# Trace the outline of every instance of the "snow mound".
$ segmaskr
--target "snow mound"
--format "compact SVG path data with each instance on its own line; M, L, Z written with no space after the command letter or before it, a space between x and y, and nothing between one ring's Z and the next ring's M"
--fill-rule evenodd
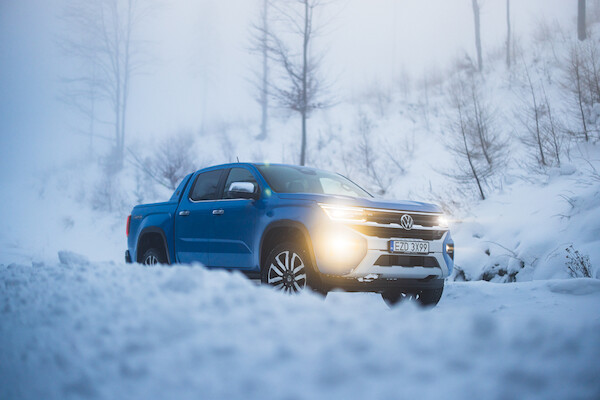
M311 293L290 297L255 284L236 273L209 271L199 266L147 267L117 263L80 263L63 254L67 262L55 265L0 265L0 398L5 399L165 399L278 399L361 398L378 399L401 398L513 398L546 399L598 398L600 391L597 370L600 347L600 293L596 281L584 280L515 283L506 285L485 282L449 283L439 306L429 311L410 302L389 310L377 294L331 293L325 301Z
M590 145L588 158L596 161L577 160L577 169L573 164L565 165L551 173L539 184L520 182L508 185L502 193L496 193L473 208L468 214L456 221L451 228L456 245L456 271L454 277L458 280L476 280L480 279L497 282L507 282L567 278L571 277L567 265L568 250L577 251L585 258L589 258L590 277L600 278L600 224L600 193L599 178L596 171L600 169L600 151Z
M585 295L597 293L600 293L600 280L580 278L581 279L563 280L556 280L548 281L546 284L548 288L551 292L575 295Z
M67 265L79 265L84 266L89 265L89 260L85 256L69 251L62 250L58 252L58 256L60 264Z

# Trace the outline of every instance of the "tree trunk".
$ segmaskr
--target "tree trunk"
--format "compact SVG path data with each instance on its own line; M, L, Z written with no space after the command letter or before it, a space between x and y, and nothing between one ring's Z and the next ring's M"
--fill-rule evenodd
M126 125L126 117L128 101L129 81L131 68L130 61L130 55L131 33L133 22L133 17L132 0L128 0L126 29L124 47L124 51L123 84L121 104L121 126L120 128L121 134L119 146L119 169L123 168L124 160L125 133Z
M587 126L585 116L584 106L582 82L581 71L581 62L579 57L576 53L573 67L576 81L576 88L578 99L578 106L584 134L586 143L589 141Z
M483 67L482 64L482 51L481 47L480 24L480 8L478 0L472 0L472 4L474 17L475 33L475 40L477 55L478 69L481 73Z
M507 29L506 50L506 62L507 68L510 68L511 64L511 34L510 13L510 0L506 0L506 11Z
M485 131L486 127L484 125L483 117L479 103L478 97L476 91L474 83L472 87L472 98L474 109L476 127L481 149L487 162L489 166L492 166L492 161L490 156L488 153L488 146L487 141L485 137L486 135Z
M541 134L540 120L539 109L537 101L533 84L527 66L525 66L526 75L531 93L534 110L534 116L536 127L536 142L538 146L538 149L540 153L540 162L542 166L546 166L546 162L543 149Z
M485 200L485 195L481 183L480 179L472 159L471 153L468 146L466 129L464 125L464 120L462 114L461 108L459 105L459 113L461 132L464 147L468 162L473 176L475 180L482 200Z
M307 100L307 84L308 62L308 48L310 36L309 27L309 7L308 0L304 0L305 13L304 16L304 29L303 52L302 82L302 102L301 106L302 126L302 137L301 150L300 165L305 165L306 159L306 120L308 108Z
M307 120L306 113L302 113L301 115L302 123L302 135L301 148L300 165L303 166L305 165L306 157L306 130Z
M586 39L586 4L585 0L578 0L578 16L577 20L578 24L577 28L578 32L578 38L581 42L582 41Z
M262 29L262 41L261 45L262 57L262 83L260 100L261 104L261 131L258 139L263 140L267 138L268 134L268 112L269 100L268 77L269 73L268 62L268 36L269 32L268 19L268 0L263 0Z

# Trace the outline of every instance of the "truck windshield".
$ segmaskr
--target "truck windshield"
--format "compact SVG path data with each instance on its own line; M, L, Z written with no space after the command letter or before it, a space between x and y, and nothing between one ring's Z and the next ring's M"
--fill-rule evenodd
M280 193L307 193L333 195L368 198L372 197L369 193L351 181L341 175L311 168L282 165L273 165L265 164L256 166L273 191Z

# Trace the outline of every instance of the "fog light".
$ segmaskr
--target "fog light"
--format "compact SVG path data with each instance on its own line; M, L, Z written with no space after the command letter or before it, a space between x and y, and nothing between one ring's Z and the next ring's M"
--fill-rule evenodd
M340 229L329 229L322 231L319 237L317 248L318 252L317 256L320 262L327 266L328 273L347 273L358 265L365 256L367 244L364 238L349 229L342 228Z
M446 253L451 257L449 258L454 259L454 244L452 243L447 243L446 246Z
M329 238L327 248L328 252L331 254L332 258L339 262L346 262L346 261L356 257L356 253L361 251L362 249L361 243L352 235L341 233L336 233Z

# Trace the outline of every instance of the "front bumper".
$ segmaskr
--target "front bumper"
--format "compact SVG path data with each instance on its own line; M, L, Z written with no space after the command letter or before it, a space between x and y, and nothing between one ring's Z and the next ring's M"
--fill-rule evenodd
M343 276L347 278L361 278L372 275L376 275L380 278L390 278L394 279L403 278L409 279L440 278L446 278L449 274L450 268L444 255L444 248L448 234L447 231L441 239L433 241L428 241L429 245L429 253L421 255L412 255L389 252L389 243L390 239L365 236L367 243L367 250L365 256L355 269ZM424 258L428 258L429 262L422 265L409 266L400 264L394 265L376 265L381 256L392 256L396 257L401 255L405 258L411 258L415 257Z
M405 230L395 223L386 224L370 222L332 225L318 232L315 249L316 263L321 275L358 281L390 280L392 282L399 280L420 280L443 279L450 275L453 267L453 254L446 253L447 245L454 245L449 230L431 223L417 226L412 230ZM404 240L429 243L429 252L425 254L390 252L390 240ZM336 252L332 241L327 239L335 236L344 238L349 243L355 243L354 247L348 246L348 254L354 254L350 258L344 257L345 253ZM421 214L421 218L433 218L435 214Z

